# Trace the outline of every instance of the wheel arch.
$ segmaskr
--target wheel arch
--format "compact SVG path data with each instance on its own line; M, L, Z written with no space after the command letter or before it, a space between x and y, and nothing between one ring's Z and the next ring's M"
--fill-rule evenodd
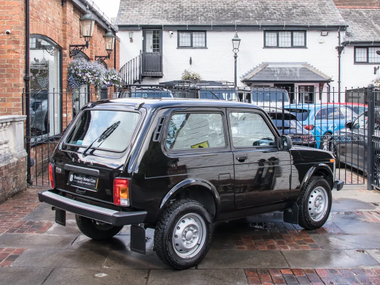
M214 185L207 181L202 179L193 179L189 178L182 181L174 186L165 196L162 200L159 209L161 213L170 202L173 199L191 199L197 201L202 204L212 217L215 219L220 205L220 198L219 194Z
M332 191L333 187L334 179L334 175L330 167L326 164L318 164L318 165L311 167L305 176L301 184L301 189L303 189L307 184L310 179L314 176L321 176L325 178L329 185Z

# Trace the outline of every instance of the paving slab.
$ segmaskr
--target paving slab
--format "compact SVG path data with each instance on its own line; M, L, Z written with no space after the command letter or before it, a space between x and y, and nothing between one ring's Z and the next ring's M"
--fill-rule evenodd
M366 250L367 253L371 255L374 259L380 263L380 250L378 249L374 249L376 250Z
M371 235L374 233L380 233L380 220L377 222L369 220L368 215L371 215L371 212L337 212L330 215L329 221L334 223L346 234L354 234L352 235L361 234ZM377 213L375 212L372 218L376 219Z
M311 251L293 250L288 251L284 251L282 252L286 260L291 268L359 268L373 266L379 266L380 264L369 254L362 250L344 250L346 251L338 250L317 250Z
M67 249L76 238L76 235L64 235L66 236L58 235L36 234L9 234L5 233L0 236L0 247L8 247L21 248L32 249L36 248L51 249Z
M34 269L36 268L12 267L0 267L0 284L3 285L17 284L18 285L38 285L43 284L44 280L48 277L52 269L46 268L40 268Z
M223 269L228 268L232 269L245 268L285 268L289 266L289 265L280 251L270 250L265 251L251 250L215 250L211 249L208 253L204 259L198 266L199 269Z
M362 236L364 235L327 235L311 234L311 236L316 243L323 249L333 250L354 249L375 249L379 247L380 233L378 234Z
M59 285L77 284L86 285L95 285L99 284L108 285L120 285L118 284L139 285L146 284L148 276L148 270L144 270L108 269L104 269L104 268L96 270L95 269L69 268L56 268L52 272L43 284L46 285L50 284Z
M189 270L180 271L166 270L152 270L149 275L149 279L147 285L174 285L178 284L195 285L228 285L233 284L240 285L247 284L247 279L245 273L243 269L234 269L212 270L191 269Z
M121 268L128 269L164 269L169 267L162 263L160 259L159 259L154 251L147 251L145 255L134 252L127 250L123 250L119 251L111 250L103 266L104 268L121 269Z
M25 251L22 255L13 262L12 266L37 267L65 268L101 268L105 261L108 255L109 251L101 247L97 248L99 249L93 250L57 250L35 249Z

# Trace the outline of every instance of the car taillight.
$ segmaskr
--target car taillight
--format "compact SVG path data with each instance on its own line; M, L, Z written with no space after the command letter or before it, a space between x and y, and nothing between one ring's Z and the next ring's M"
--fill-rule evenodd
M302 141L306 142L310 142L314 140L314 139L312 135L301 135Z
M315 129L314 128L314 125L308 125L304 126L305 129L310 131L311 130Z
M114 204L117 205L126 206L130 206L129 197L129 179L121 178L116 178L114 179L113 188L113 194Z
M55 188L54 177L53 165L50 162L49 164L49 178L50 184L52 188Z

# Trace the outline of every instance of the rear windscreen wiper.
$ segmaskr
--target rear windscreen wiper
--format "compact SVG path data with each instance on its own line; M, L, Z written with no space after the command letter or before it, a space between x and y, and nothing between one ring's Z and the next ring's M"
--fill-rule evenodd
M118 121L116 122L110 126L98 137L83 151L82 155L85 156L88 150L91 149L95 142L99 143L98 144L97 147L99 147L114 131L120 124L120 121Z

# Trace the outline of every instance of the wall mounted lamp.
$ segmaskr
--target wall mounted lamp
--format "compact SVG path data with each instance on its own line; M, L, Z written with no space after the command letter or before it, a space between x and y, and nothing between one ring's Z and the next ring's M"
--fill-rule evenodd
M89 47L89 42L92 36L94 31L95 19L89 12L89 9L87 5L87 13L80 18L80 25L82 36L87 44L81 45L69 45L69 56L70 58L74 56L79 52Z
M115 37L111 31L112 30L108 29L107 33L103 36L105 40L105 48L107 52L107 55L105 56L95 56L95 60L100 62L104 62L104 60L109 59L112 52L114 48Z
M323 36L328 36L329 32L327 31L321 31L320 35Z
M133 41L133 31L130 31L129 33L129 37L131 44Z
M374 67L374 73L376 76L378 69L379 71L380 66L376 66L378 67Z

